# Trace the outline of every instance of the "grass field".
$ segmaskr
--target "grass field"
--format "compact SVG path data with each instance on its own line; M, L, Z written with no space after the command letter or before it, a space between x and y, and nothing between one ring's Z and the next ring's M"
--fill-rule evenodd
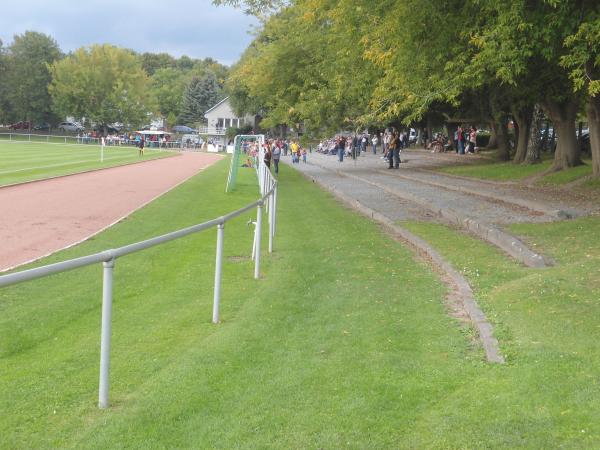
M584 160L584 165L557 172L544 174L552 165L552 155L545 154L543 161L539 164L515 164L512 162L502 162L491 160L484 160L477 164L471 164L459 166L446 167L438 170L444 173L463 176L500 181L520 181L532 176L541 175L536 183L542 185L563 185L575 181L580 178L591 175L592 171L591 160ZM594 187L592 182L589 186Z
M17 142L11 142L0 140L0 186L10 184L41 179L96 169L116 166L140 161L137 148L109 146L105 147L104 154L104 161L100 163L100 147L96 145L90 145ZM152 149L145 149L144 160L173 156L172 152L159 151Z
M409 223L412 230L431 241L473 284L484 310L497 326L501 349L508 356L506 365L487 365L469 330L447 315L443 302L445 288L428 267L414 260L412 253L382 233L376 224L346 209L285 165L280 172L278 231L274 254L264 258L261 280L253 280L250 253L252 237L244 216L226 225L221 324L210 324L216 234L213 230L118 260L115 269L115 297L111 369L111 409L97 410L101 277L101 267L92 267L0 290L0 448L511 448L599 448L600 442L600 349L597 344L600 288L600 221L598 217L552 224L521 226L515 229L557 260L558 266L546 270L521 267L484 243L442 226ZM255 173L241 169L235 194L223 194L228 162L223 160L114 227L79 246L46 259L52 262L128 243L221 215L257 198Z

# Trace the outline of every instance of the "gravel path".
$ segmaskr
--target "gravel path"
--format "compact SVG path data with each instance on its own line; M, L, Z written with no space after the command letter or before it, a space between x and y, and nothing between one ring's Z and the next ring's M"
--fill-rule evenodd
M508 254L529 266L542 267L546 264L543 258L506 230L506 225L516 223L553 221L586 213L585 208L576 208L554 193L514 183L484 181L446 175L430 171L434 167L476 161L477 157L445 154L433 154L420 150L401 153L403 162L398 170L387 168L387 161L371 154L362 155L355 161L346 158L343 163L338 162L336 156L313 153L309 155L309 164L296 164L297 169L327 185L333 186L361 203L395 221L406 220L435 220L456 225L499 247Z
M185 152L174 157L148 161L141 163L7 187L0 189L0 202L2 213L0 221L0 241L2 245L0 252L0 272L37 259L84 240L115 223L131 213L222 158L220 155Z

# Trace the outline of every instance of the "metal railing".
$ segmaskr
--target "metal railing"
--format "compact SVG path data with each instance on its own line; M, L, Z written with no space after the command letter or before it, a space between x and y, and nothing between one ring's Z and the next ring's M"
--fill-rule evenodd
M40 143L70 145L101 145L101 138L81 135L82 136L58 135L37 134L15 133L0 133L0 141L5 141L17 143L21 142ZM173 149L186 148L186 142L179 139L170 140L163 144L157 141L153 141L146 139L145 144L146 148L155 148L159 149L166 148ZM124 138L117 136L112 139L108 137L105 138L105 145L117 147L122 146L137 146L138 142L134 139Z
M89 255L31 269L0 276L0 288L7 286L98 263L103 263L102 317L99 384L99 397L98 404L99 408L107 408L109 404L109 384L110 350L112 319L113 276L116 260L121 257L137 252L217 226L216 260L214 283L213 306L212 322L216 324L219 320L219 309L223 253L224 227L227 222L252 209L257 208L256 223L252 255L254 262L254 279L260 278L261 236L263 206L267 206L269 229L269 252L273 252L273 239L275 231L277 187L277 182L273 178L263 174L259 181L262 197L260 199L242 208L212 220L139 242Z

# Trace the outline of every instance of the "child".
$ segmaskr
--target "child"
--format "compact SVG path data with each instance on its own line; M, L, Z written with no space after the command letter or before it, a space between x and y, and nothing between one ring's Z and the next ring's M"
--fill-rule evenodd
M303 148L301 152L302 156L303 163L306 163L307 161L307 153L305 148Z

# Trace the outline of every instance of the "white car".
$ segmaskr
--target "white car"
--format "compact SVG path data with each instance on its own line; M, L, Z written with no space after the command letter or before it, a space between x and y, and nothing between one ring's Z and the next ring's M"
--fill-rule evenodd
M80 132L84 131L84 127L79 124L75 122L61 122L57 127L59 131L61 131L66 132L64 131L73 132Z

